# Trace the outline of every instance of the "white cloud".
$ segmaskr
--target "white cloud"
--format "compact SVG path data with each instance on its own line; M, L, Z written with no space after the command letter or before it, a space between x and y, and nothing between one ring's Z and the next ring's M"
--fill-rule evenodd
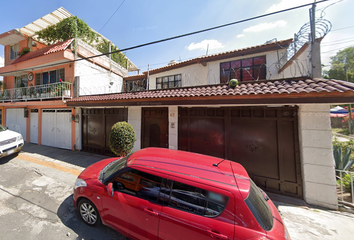
M291 0L281 0L278 4L274 4L269 8L267 9L266 13L269 13L279 11L281 10L290 8L302 5L313 2L314 1L308 0L295 0L297 1Z
M235 37L237 38L241 38L246 36L243 34L239 34Z
M211 40L204 40L198 43L194 43L194 42L190 44L187 48L187 49L191 51L191 50L195 50L197 49L202 50L206 50L208 48L210 50L221 48L224 48L225 46L217 40L213 39L209 39ZM209 44L209 48L208 46Z
M278 20L278 21L271 23L263 23L256 25L250 27L243 30L243 32L259 32L271 29L278 27L282 27L286 26L287 22L283 20Z

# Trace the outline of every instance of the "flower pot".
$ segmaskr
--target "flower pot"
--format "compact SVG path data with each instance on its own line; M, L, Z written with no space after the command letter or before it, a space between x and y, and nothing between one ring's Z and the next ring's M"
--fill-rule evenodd
M64 90L63 92L63 96L68 97L70 97L70 90Z

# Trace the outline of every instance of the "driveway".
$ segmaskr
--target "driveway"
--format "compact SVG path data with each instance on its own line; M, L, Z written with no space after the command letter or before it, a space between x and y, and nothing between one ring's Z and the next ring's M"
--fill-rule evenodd
M84 224L73 207L72 188L77 176L85 167L107 157L88 153L72 151L26 143L21 153L17 156L10 156L0 159L0 225L1 239L11 239L15 240L24 239L28 240L67 239L126 239L122 235L107 227L92 228ZM282 196L270 194L270 198L274 201L278 208L293 240L322 239L350 239L354 234L354 214L322 209L310 206L300 200Z

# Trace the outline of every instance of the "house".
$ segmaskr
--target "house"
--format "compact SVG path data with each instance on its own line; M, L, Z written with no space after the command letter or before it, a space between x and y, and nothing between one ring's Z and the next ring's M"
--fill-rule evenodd
M0 108L2 119L2 124L10 129L21 133L27 142L69 149L75 149L76 134L75 123L78 119L75 109L67 106L66 101L76 96L122 92L123 78L128 75L128 71L136 71L136 66L126 57L126 66L122 66L106 56L94 58L87 57L103 54L93 46L79 39L70 39L52 44L48 44L38 39L36 32L46 28L72 16L65 8L60 8L19 29L10 30L0 35L0 44L4 45L5 53L5 66L0 69L0 76L4 77L5 90L0 91ZM99 39L109 41L100 34Z
M174 62L164 67L124 78L124 93L77 97L68 101L67 105L74 108L80 116L81 131L76 145L81 149L97 153L105 153L108 147L107 126L102 116L106 116L105 109L116 109L122 120L129 122L135 129L137 139L134 150L149 147L162 147L189 151L211 155L240 162L247 170L254 181L263 188L269 191L305 199L308 203L335 209L337 205L336 187L332 151L329 111L329 104L354 102L354 84L341 81L308 77L313 68L306 57L310 51L308 43L292 56L288 56L287 48L291 45L292 39L281 41L271 42L257 46L201 57L178 63ZM231 87L226 83L233 78L237 78L241 82L235 87Z

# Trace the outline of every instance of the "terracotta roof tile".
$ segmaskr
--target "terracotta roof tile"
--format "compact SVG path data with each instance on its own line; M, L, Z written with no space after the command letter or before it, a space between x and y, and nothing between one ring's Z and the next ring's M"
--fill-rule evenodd
M168 100L170 98L186 98L191 99L197 97L226 96L259 95L266 97L268 95L288 95L290 94L296 96L296 94L327 93L335 93L350 92L354 94L354 83L350 83L338 80L324 79L306 79L304 80L284 79L282 80L274 80L258 82L253 82L241 83L234 88L230 88L226 85L200 86L196 87L155 90L137 92L112 94L106 95L83 96L69 100L67 104L74 103L98 101L123 100L143 99L164 99Z
M15 60L12 64L14 64L25 61L42 56L61 51L66 50L69 45L71 44L74 39L70 39L65 41L56 43L57 44L52 45L39 49L35 51L30 52L22 56Z

